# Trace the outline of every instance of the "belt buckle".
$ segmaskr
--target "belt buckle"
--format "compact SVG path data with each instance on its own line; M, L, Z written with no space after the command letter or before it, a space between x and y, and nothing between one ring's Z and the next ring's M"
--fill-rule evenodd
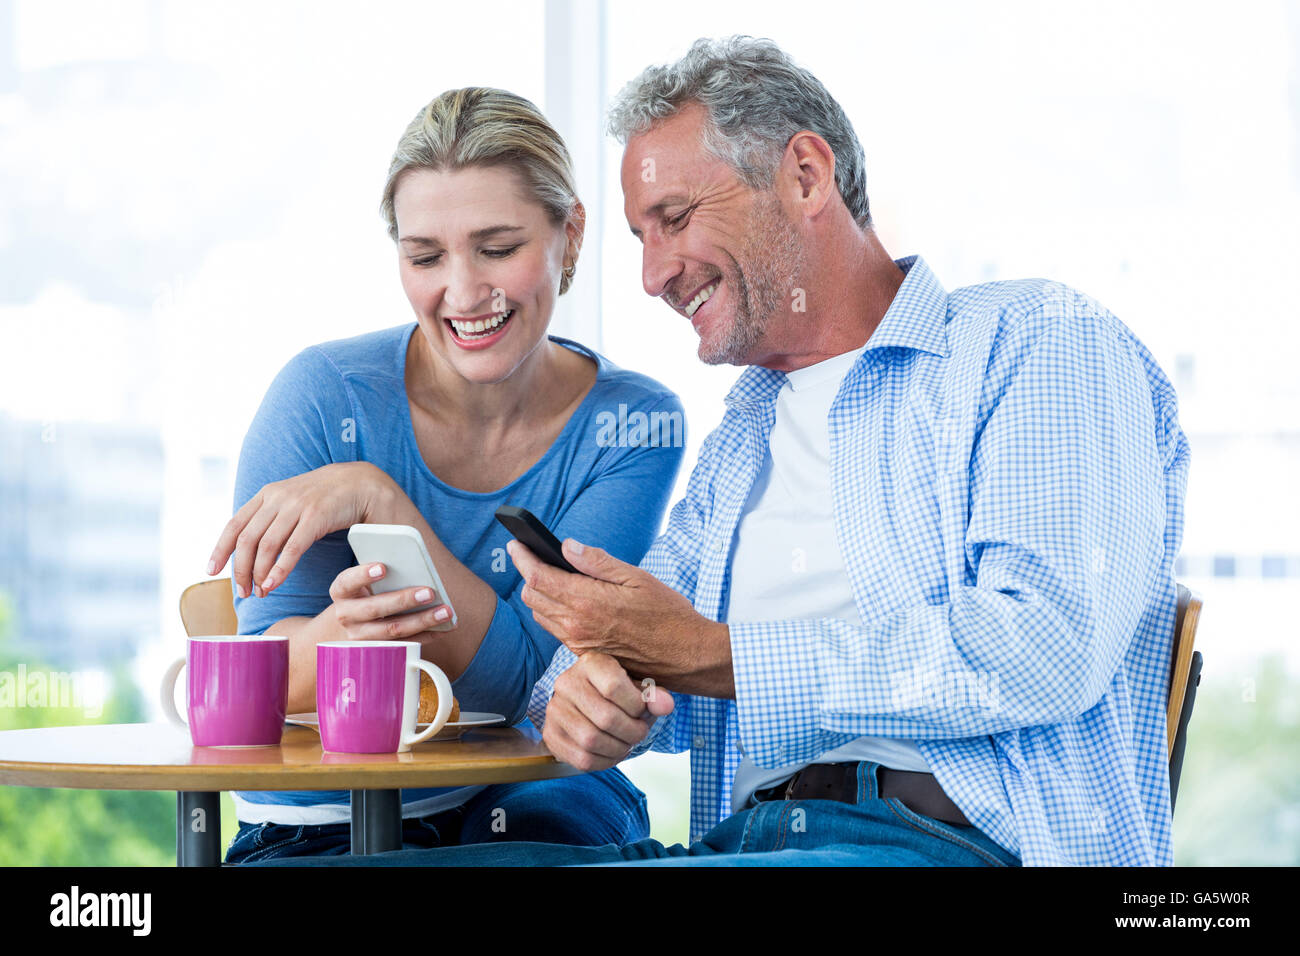
M785 786L782 797L783 801L790 801L794 799L793 793L800 774L796 772L790 779Z

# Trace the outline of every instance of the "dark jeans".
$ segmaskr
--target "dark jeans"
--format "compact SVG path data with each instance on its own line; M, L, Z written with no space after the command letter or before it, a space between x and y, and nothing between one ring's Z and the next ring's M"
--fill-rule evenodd
M646 838L650 830L645 796L616 768L601 772L549 780L489 786L461 806L421 818L403 819L402 846L407 850L519 841L578 846L621 845ZM244 822L227 850L227 864L257 863L286 858L306 865L314 857L349 856L351 840L349 823L314 825L253 824Z
M266 865L457 866L589 865L593 864L727 866L917 866L1019 867L1019 859L973 826L954 826L910 810L897 799L878 796L875 762L859 763L856 804L826 800L772 801L757 803L723 820L694 844L668 847L647 838L626 845L582 846L522 842L393 851L369 856L271 861Z

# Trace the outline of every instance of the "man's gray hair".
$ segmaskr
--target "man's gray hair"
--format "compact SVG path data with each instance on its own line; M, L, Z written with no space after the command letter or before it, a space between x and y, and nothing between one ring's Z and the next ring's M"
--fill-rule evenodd
M860 228L871 227L862 147L844 111L816 77L798 65L771 40L736 35L725 39L699 39L676 64L648 67L621 90L610 107L608 129L623 144L694 102L702 105L708 113L701 144L715 157L727 163L750 188L770 188L786 146L796 133L808 129L824 138L835 155L835 180L844 203Z

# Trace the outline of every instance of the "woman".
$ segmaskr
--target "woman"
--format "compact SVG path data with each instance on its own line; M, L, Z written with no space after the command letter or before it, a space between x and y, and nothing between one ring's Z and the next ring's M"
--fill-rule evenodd
M400 278L417 320L412 324L307 348L273 382L244 441L236 485L236 514L221 535L208 570L216 574L234 551L233 578L241 633L271 632L290 636L289 712L315 711L315 644L328 639L419 640L423 655L445 671L464 710L504 713L512 724L524 719L530 691L558 645L520 600L522 581L503 549L511 536L493 519L498 505L523 505L563 537L594 542L625 561L639 562L656 532L680 463L681 446L618 445L598 438L597 417L625 409L682 416L677 396L645 376L619 369L581 345L546 334L555 303L573 281L586 215L574 192L568 151L553 128L529 101L496 89L473 88L444 92L410 123L393 157L381 207L397 247ZM539 783L403 792L404 846L433 846L503 839L589 844L622 843L648 835L644 796L615 770ZM236 793L240 830L228 853L228 862L252 862L278 856L349 852L348 793ZM368 587L383 566L354 567L345 531L356 522L412 525L422 533L458 616L455 630L431 633L448 611L432 604L409 616L394 613L421 603L414 588L373 597ZM504 809L505 833L493 829Z

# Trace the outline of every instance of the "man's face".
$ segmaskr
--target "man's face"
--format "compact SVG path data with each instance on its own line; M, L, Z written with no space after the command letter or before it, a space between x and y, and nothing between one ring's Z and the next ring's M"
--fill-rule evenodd
M802 264L800 238L773 190L755 191L746 186L726 164L706 152L699 139L706 112L694 104L627 143L621 170L626 219L643 246L643 284L648 294L659 297L690 320L700 338L699 359L709 364L757 364L765 353L765 337L794 316L789 306Z

